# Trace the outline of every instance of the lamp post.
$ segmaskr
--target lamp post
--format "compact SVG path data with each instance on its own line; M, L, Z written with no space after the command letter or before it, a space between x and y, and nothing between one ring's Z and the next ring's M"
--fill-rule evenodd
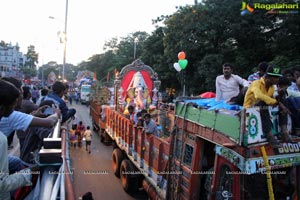
M134 61L136 57L136 48L138 40L138 38L135 38L134 41Z
M68 0L66 0L66 7L65 16L65 20L64 25L65 23L64 31L65 35L64 46L63 63L63 70L62 75L63 83L65 80L65 72L66 58L67 42L67 25L68 9Z
M62 42L63 41L64 45L63 54L63 62L62 77L63 83L65 80L65 70L66 60L67 44L67 27L68 11L68 0L66 0L66 6L65 15L64 26L64 30L63 37L65 38L61 38L60 39ZM56 19L55 17L51 16L48 17L51 19ZM59 37L62 37L61 32L59 32ZM64 39L62 40L61 40L62 39Z

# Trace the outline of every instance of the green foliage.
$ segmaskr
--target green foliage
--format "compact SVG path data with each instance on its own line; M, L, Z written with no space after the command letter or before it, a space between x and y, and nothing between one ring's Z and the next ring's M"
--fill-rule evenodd
M38 61L38 53L36 53L35 48L35 46L31 45L28 48L28 50L26 54L27 59L25 63L25 66L27 66L33 69L37 69L36 68Z
M1 40L0 45L0 46L5 47L9 46L8 45L5 41Z
M104 47L105 53L93 56L83 65L90 70L97 72L98 80L106 76L107 72L112 72L115 68L119 70L127 64L132 63L134 55L134 48L136 44L136 58L140 59L146 64L152 67L158 74L162 82L162 90L168 87L174 88L178 91L182 90L183 84L183 75L185 79L186 88L189 94L198 94L202 92L215 90L215 78L222 73L222 64L228 62L234 64L234 73L246 78L251 74L259 62L265 61L283 68L293 67L300 64L300 31L299 29L300 19L298 14L269 14L262 10L255 10L255 12L247 15L241 15L241 1L231 0L206 0L191 6L179 7L177 11L171 15L158 17L152 22L157 25L155 31L150 35L144 32L139 32L133 33L119 39L113 37L110 41L106 42ZM186 69L179 73L173 68L173 63L178 62L177 54L181 51L185 51L188 64ZM135 44L135 38L138 38L138 43Z
M53 71L58 79L62 72L63 65L59 65L55 62L48 62L48 63L43 65L38 68L38 78L41 80L47 81L49 73ZM69 81L74 81L76 80L76 76L79 70L79 68L71 64L66 64L65 67L65 78Z

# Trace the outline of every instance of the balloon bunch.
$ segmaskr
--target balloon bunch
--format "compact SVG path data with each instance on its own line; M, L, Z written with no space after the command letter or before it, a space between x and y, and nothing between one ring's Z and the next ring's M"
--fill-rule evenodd
M187 59L185 59L186 55L185 52L182 51L178 53L178 60L179 58L178 62L174 63L173 65L176 70L176 71L180 72L181 70L185 69L188 63Z

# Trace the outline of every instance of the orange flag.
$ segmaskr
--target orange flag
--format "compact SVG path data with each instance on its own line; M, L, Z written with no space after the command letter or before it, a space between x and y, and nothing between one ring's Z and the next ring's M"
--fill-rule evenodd
M93 80L96 81L97 80L96 76L96 72L94 72Z

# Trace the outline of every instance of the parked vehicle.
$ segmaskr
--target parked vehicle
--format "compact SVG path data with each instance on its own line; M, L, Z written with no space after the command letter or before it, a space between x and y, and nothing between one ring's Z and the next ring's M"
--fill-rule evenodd
M89 101L91 89L91 85L87 84L84 84L80 86L80 102L83 104L87 104Z
M269 145L263 132L258 108L244 109L240 111L223 109L215 110L208 110L206 105L202 104L209 99L192 98L179 100L174 104L164 104L156 101L156 96L155 92L159 90L159 82L156 75L150 67L138 60L129 65L125 66L121 71L115 81L114 100L114 105L103 105L92 102L90 111L95 126L105 142L113 144L112 164L114 174L121 179L121 184L125 191L130 192L136 191L142 186L147 193L150 199L233 199L237 200L244 199L298 199L300 188L299 182L300 170L300 137L292 136L292 142L282 144L281 148L273 148ZM152 115L162 127L164 137L158 137L145 133L142 127L135 126L131 120L125 117L126 103L131 102L130 87L137 86L131 82L138 71L142 74L145 81L138 82L147 87L152 84L148 97L144 95L147 100L148 110L152 110ZM273 131L276 136L280 130L276 124L278 110L270 108L274 124ZM145 77L146 72L151 79ZM149 108L155 105L155 110Z

